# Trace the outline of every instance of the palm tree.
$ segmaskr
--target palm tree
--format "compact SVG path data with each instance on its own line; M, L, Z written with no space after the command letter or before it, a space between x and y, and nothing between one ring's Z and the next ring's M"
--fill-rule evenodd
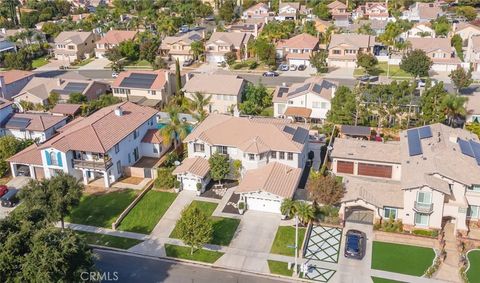
M282 215L288 216L287 217L287 218L291 218L295 215L296 209L296 202L291 199L284 199L281 204L280 210Z
M211 94L210 96L206 96L198 92L194 93L194 94L192 99L189 99L190 109L195 119L200 122L204 120L208 115L209 114L205 111L205 107L209 105L211 100Z
M199 58L203 58L204 51L205 49L204 45L202 41L196 41L191 44L191 51L193 56L195 60L198 60Z
M173 105L170 105L167 110L169 117L169 123L159 130L159 131L162 136L164 145L169 146L173 142L176 149L178 145L178 140L183 140L187 136L188 132L188 124L183 121L179 118L179 108Z
M312 205L307 203L303 201L298 201L300 202L296 202L295 207L296 213L300 221L303 225L305 225L309 222L315 218L315 211Z
M448 123L451 127L452 126L454 119L461 116L465 116L467 112L465 106L466 103L468 99L466 97L453 95L449 94L449 95L445 96L442 102L442 105L444 109L444 111L448 119Z

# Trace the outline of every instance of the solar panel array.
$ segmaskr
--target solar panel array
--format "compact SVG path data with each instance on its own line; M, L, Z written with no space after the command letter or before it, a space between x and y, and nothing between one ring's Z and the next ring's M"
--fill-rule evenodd
M472 140L468 141L460 139L458 139L458 143L463 154L474 158L476 159L477 165L480 165L480 143L477 142Z
M311 84L309 83L304 85L303 85L299 87L292 92L291 91L290 95L294 95L305 91L309 89Z
M278 93L277 92L277 97L283 97L284 94L288 92L289 88L285 87L280 87Z
M322 85L318 84L314 84L313 89L312 87L312 91L316 93L320 93L322 88Z
M421 144L421 139L427 138L431 138L433 136L432 133L430 126L426 126L419 128L415 129L411 129L407 131L407 137L408 141L409 153L410 156L414 156L422 154L423 152Z
M156 74L132 73L130 76L123 79L119 87L140 88L147 89L151 88L151 87L157 76Z
M6 128L13 128L22 129L26 129L28 125L29 125L31 120L28 118L13 117L9 119L5 125Z
M430 126L425 126L418 129L418 130L420 138L421 139L425 138L429 138L432 137L432 132Z
M66 86L62 89L56 89L52 90L52 92L60 94L66 94L79 93L83 93L87 87L88 85L88 83L78 83L70 82L66 84Z
M293 141L294 141L298 143L302 143L302 145L309 133L306 129L302 127L298 127L295 132L293 138L292 137Z

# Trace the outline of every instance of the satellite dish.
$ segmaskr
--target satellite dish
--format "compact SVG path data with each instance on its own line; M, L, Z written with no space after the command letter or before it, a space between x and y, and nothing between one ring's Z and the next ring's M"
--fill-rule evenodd
M179 166L181 163L178 161L174 161L174 164L175 166Z

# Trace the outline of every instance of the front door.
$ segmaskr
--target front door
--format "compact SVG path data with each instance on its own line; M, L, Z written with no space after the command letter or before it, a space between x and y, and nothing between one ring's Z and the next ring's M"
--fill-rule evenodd
M150 168L144 168L144 177L147 178L152 178L152 173Z

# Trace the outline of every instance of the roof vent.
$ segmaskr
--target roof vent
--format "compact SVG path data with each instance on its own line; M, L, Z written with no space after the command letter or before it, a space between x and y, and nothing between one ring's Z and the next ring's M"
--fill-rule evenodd
M121 107L119 106L120 107L116 107L114 111L115 115L121 117L119 116L123 116L123 111Z
M427 157L423 157L423 160L427 160Z

